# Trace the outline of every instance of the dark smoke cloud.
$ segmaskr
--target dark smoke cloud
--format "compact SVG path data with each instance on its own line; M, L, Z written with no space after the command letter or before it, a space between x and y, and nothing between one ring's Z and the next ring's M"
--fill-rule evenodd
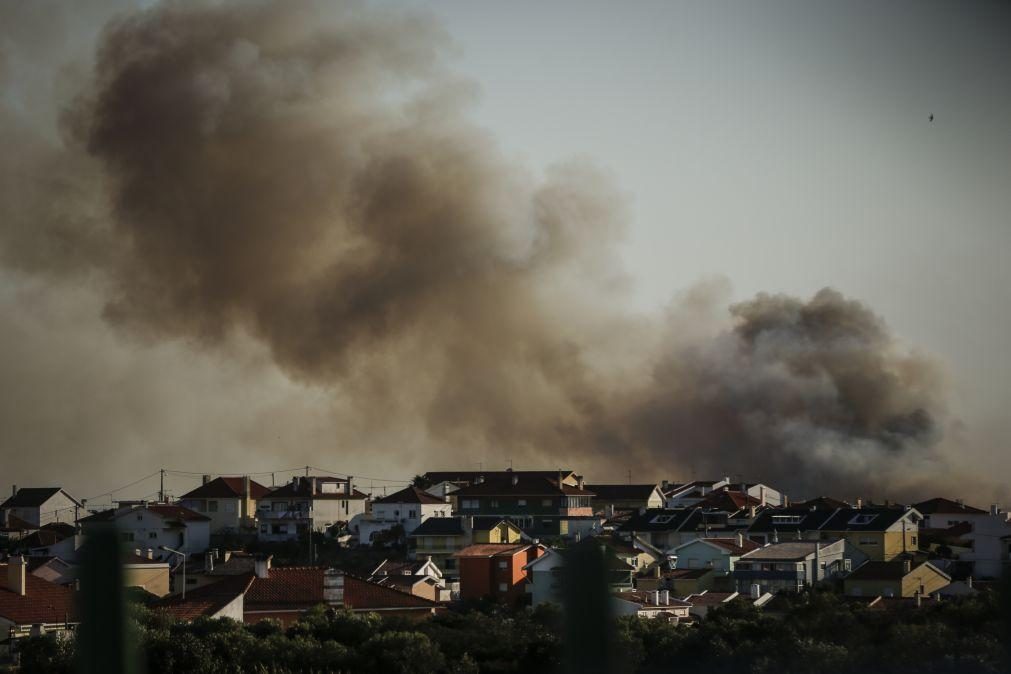
M2 230L4 259L32 273L92 271L107 299L103 317L121 333L152 341L183 340L225 357L237 338L252 336L290 378L332 395L355 412L338 441L347 448L391 426L416 432L417 468L472 464L474 455L512 458L527 465L567 464L603 479L624 468L655 476L742 474L806 490L853 491L867 484L904 490L930 474L944 419L940 376L928 358L907 353L869 309L828 289L806 301L766 295L732 307L730 323L716 312L725 294L704 284L678 299L665 321L626 315L617 301L625 281L613 252L624 231L624 200L600 173L579 163L557 167L542 181L505 161L489 135L468 123L464 114L473 90L444 67L448 38L426 17L365 7L288 3L168 5L128 14L109 24L101 38L92 79L63 116L65 143L22 150L37 174L52 175L76 189L24 189L24 201L5 198L12 219Z

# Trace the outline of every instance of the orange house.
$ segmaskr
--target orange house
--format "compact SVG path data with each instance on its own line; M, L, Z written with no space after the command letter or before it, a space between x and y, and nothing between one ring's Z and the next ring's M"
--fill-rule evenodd
M541 556L545 550L544 546L536 544L489 543L471 545L453 554L458 560L461 600L473 600L489 597L501 602L514 605L523 603L527 599L526 586L528 576L524 566Z

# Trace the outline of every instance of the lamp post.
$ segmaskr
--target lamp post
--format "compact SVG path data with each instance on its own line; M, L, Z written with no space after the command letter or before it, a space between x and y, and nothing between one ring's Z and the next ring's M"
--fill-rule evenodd
M181 598L185 601L186 581L186 554L163 545L161 545L159 549L178 555L182 558L182 591Z

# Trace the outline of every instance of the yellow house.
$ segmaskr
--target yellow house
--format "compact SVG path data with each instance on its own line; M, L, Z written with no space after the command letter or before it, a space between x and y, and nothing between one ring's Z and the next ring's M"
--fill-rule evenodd
M124 559L123 570L124 586L129 587L138 587L158 597L163 597L169 594L170 588L170 570L169 563L141 554L140 550Z
M889 562L875 561L868 561L847 577L844 581L844 594L853 597L903 597L928 596L951 584L951 577L927 562L914 567L909 559L897 559Z
M419 559L429 556L448 577L457 577L457 560L453 554L472 544L501 543L518 543L522 536L522 532L514 523L499 517L462 516L464 517L431 517L422 522L408 537L412 557Z
M823 540L845 539L849 544L863 552L870 561L886 562L892 560L901 555L917 552L919 543L918 537L919 523L924 517L913 508L889 507L887 508L848 508L836 510L818 529L819 537Z

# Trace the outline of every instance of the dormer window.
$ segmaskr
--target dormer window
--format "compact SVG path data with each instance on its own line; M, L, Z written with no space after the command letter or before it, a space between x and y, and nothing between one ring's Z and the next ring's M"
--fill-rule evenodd
M852 526L865 526L873 522L877 518L876 514L861 514L854 515L854 517L847 523Z
M773 515L771 519L773 524L777 525L796 524L800 524L803 516L797 515Z
M650 523L657 524L665 524L669 522L674 519L674 515L655 515L650 521Z

